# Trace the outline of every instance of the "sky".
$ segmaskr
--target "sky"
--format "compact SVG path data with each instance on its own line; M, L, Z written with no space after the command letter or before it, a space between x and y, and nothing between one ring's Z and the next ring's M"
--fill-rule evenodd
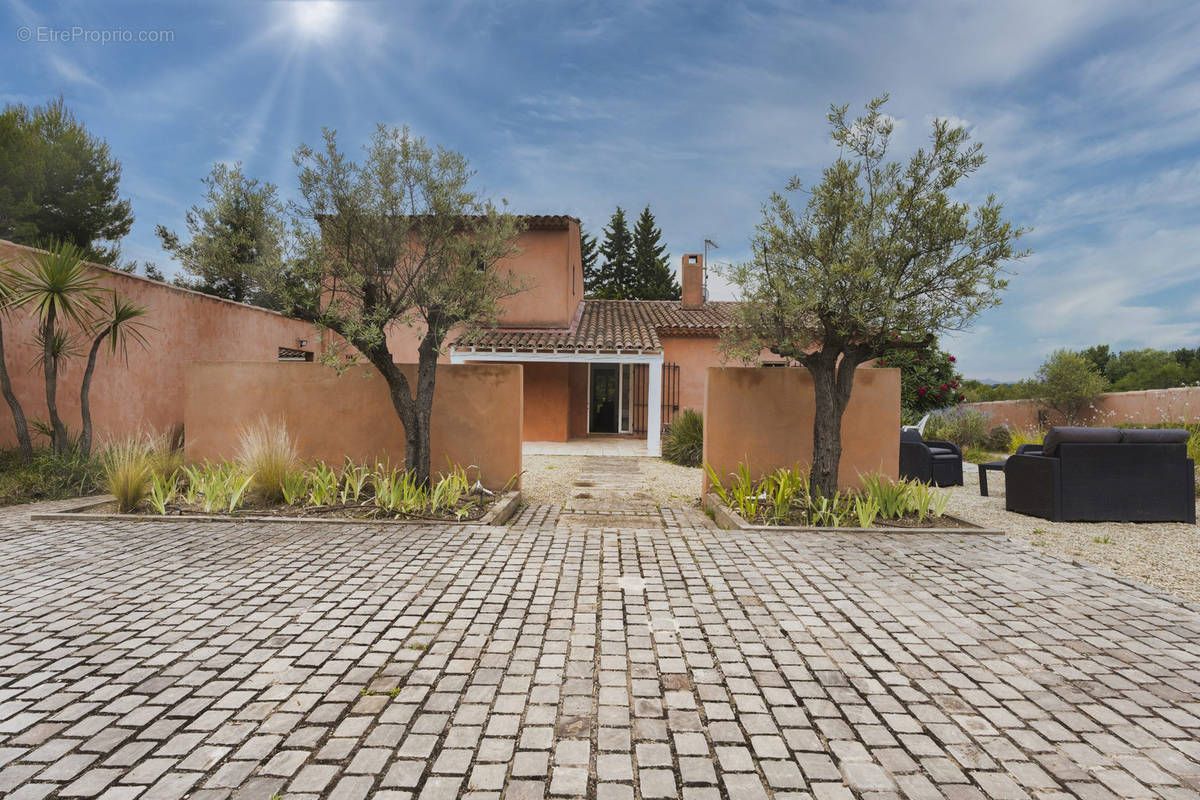
M136 222L122 246L125 258L154 262L169 275L177 269L153 234L158 223L183 233L185 211L200 200L203 178L215 162L242 162L248 175L276 183L285 198L296 195L293 150L301 143L318 144L323 126L336 129L344 152L357 153L377 124L406 125L431 142L463 152L478 172L476 187L522 213L572 213L596 234L618 204L634 215L649 203L675 262L713 240L712 262L745 261L763 202L794 175L810 185L837 155L824 117L831 103L860 107L877 94L891 93L886 110L897 121L892 154L902 160L927 141L932 120L945 117L965 126L988 155L988 163L961 188L958 198L973 203L993 193L1004 203L1007 218L1026 229L1031 256L1013 265L1003 305L982 315L970 330L942 339L968 377L1004 381L1029 376L1050 350L1108 343L1117 348L1200 346L1200 3L1159 1L767 2L414 2L283 0L224 2L48 2L0 0L0 102L39 104L58 94L123 164L122 194L131 199ZM713 298L731 298L731 288L710 277Z

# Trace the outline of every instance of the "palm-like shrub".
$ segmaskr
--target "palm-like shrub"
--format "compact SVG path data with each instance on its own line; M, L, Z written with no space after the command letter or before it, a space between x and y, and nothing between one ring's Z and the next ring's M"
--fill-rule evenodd
M703 443L703 422L701 414L691 409L683 409L669 426L662 447L663 457L672 462L686 467L699 467L702 461Z
M240 430L238 456L237 460L250 476L250 486L264 502L274 505L284 500L284 484L299 465L297 451L283 420L271 421L264 416Z

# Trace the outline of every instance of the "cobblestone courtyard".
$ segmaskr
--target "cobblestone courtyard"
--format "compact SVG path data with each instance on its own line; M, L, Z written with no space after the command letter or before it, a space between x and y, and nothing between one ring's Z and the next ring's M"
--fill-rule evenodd
M705 798L1200 798L1200 614L1157 595L1032 552L999 536L739 534L708 529L694 511L663 515L663 528L644 531L558 526L554 510L533 508L507 529L351 528L183 523L146 525L30 522L27 513L9 512L0 520L0 795L10 798L97 796L108 798L492 797Z

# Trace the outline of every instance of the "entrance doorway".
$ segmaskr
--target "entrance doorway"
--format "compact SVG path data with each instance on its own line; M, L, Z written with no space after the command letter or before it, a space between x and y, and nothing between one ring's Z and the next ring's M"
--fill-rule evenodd
M631 429L630 422L632 406L630 395L632 388L632 365L627 363L623 364L612 364L594 363L589 365L589 433L606 434L628 433Z

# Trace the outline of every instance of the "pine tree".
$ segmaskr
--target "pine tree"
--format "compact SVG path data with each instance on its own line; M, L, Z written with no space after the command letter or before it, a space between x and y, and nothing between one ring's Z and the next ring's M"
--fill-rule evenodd
M581 257L585 295L593 297L601 278L598 260L599 255L597 238L586 233L580 226L580 241Z
M630 284L625 294L628 299L649 300L678 300L681 296L681 288L670 265L670 257L662 240L662 231L658 227L648 204L642 212L634 229L633 238L632 273Z
M129 233L133 222L130 200L119 198L121 163L114 158L106 141L92 134L66 107L61 96L43 106L6 105L0 113L0 237L27 245L44 246L52 242L67 242L85 250L87 259L113 265L119 261L119 240Z
M600 254L604 260L589 294L598 299L626 299L630 284L632 265L632 240L623 209L618 206L604 232L604 240L600 247Z

